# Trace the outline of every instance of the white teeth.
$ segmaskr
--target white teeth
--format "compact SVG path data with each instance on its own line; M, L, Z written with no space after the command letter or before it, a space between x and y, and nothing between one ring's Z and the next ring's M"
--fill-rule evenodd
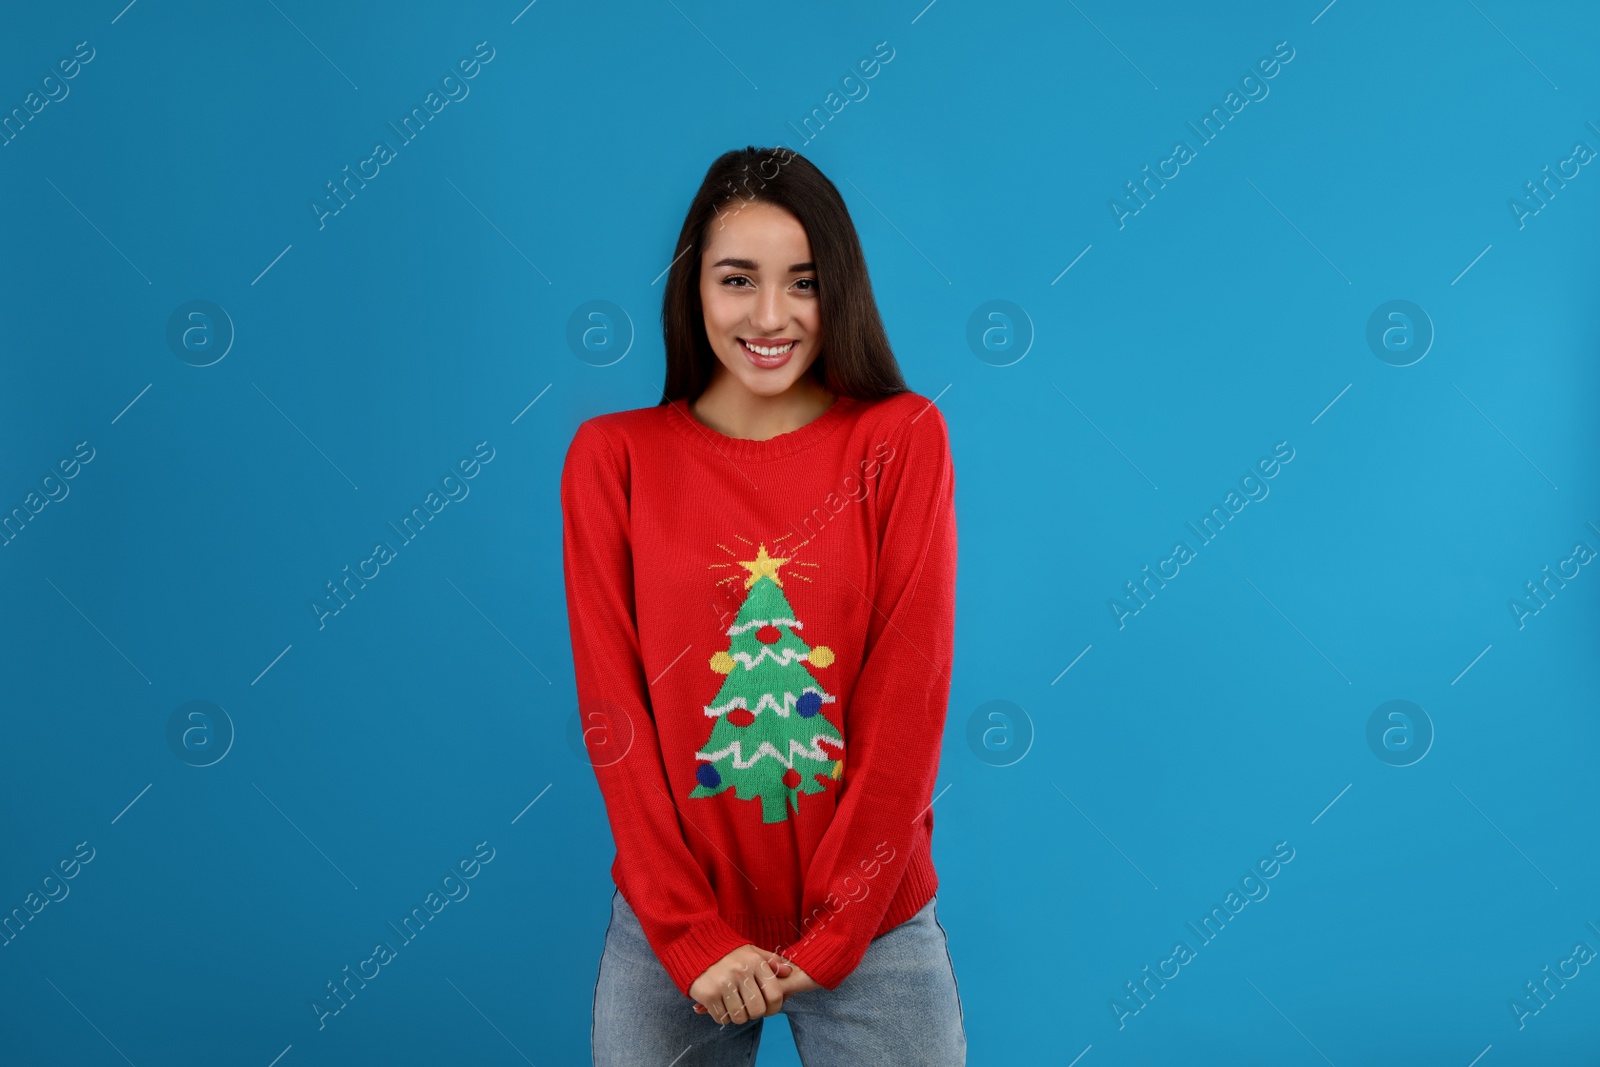
M769 357L784 353L793 348L796 342L792 342L775 348L767 348L751 344L748 342L742 342L752 351L760 355Z

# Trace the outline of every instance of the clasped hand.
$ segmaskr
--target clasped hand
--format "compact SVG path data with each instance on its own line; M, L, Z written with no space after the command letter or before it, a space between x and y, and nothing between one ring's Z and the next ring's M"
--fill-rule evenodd
M796 965L778 954L747 944L729 953L705 971L690 987L689 994L696 1002L693 1009L696 1013L709 1014L719 1023L741 1023L780 1012L785 1000L790 994L822 987Z

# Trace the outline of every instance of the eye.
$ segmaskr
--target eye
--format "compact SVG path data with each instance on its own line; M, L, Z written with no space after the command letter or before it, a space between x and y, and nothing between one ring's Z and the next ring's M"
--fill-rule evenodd
M817 292L817 280L813 278L803 278L796 281L796 285L805 284L810 287L804 291L813 292Z
M739 287L745 286L731 286L731 282L740 281L749 282L748 278L742 275L730 275L723 279L722 283L724 286Z

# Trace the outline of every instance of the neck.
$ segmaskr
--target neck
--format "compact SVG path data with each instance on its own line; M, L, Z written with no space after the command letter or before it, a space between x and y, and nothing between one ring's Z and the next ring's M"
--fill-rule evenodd
M714 376L710 385L689 406L695 417L713 430L732 438L764 441L800 428L825 413L836 397L809 372L783 393L769 397L750 392L733 376L724 372Z

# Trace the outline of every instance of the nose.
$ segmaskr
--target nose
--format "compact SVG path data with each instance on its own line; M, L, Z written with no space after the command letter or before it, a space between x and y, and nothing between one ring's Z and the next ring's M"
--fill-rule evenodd
M787 319L782 288L769 286L762 289L758 294L756 307L752 317L752 324L765 335L774 336Z

